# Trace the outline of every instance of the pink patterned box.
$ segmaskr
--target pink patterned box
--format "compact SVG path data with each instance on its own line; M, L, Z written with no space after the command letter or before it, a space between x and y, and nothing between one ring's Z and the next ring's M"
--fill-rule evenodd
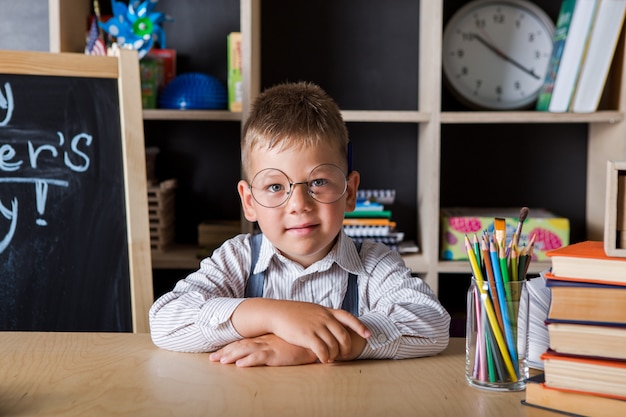
M520 208L477 208L455 207L453 208L441 208L440 260L468 260L464 243L464 237L466 233L471 239L475 233L479 238L481 233L486 229L493 236L495 217L506 219L507 241L510 241L517 226ZM544 261L550 259L546 257L545 252L569 244L570 229L569 220L558 216L544 209L530 208L528 216L524 222L522 232L519 243L520 247L528 244L532 235L536 234L533 256L533 261Z

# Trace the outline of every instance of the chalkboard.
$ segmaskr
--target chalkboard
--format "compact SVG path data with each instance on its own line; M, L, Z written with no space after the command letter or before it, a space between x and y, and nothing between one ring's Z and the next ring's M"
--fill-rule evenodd
M77 331L147 331L147 312L152 295L147 197L138 63L135 51L120 51L117 57L94 57L80 54L0 51L0 330Z

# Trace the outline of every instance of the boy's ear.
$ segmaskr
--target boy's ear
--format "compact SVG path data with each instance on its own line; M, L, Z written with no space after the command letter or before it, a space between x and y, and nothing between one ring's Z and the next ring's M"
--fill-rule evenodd
M243 180L239 180L237 188L241 201L243 212L245 217L248 221L253 222L257 221L257 217L253 202L253 198L247 182Z
M354 210L356 206L357 194L358 187L360 183L360 175L358 171L352 171L348 176L348 181L346 191L346 205L345 210L350 212Z

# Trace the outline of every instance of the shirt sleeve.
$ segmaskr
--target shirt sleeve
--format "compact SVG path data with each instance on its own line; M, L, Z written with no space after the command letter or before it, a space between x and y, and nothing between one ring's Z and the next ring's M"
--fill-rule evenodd
M372 334L359 358L364 359L380 359L387 358L400 359L433 355L445 350L449 341L450 316L431 289L422 279L412 276L410 269L406 267L400 255L396 251L391 251L382 244L371 243L362 247L362 258L366 273L366 279L359 278L360 299L365 301L359 318L370 330Z
M246 280L249 275L250 259L249 235L240 235L227 241L208 258L202 260L199 269L177 283L173 290L156 299L149 312L150 328L153 342L158 346L165 349L186 352L211 352L242 338L234 328L230 319L234 311L243 300Z

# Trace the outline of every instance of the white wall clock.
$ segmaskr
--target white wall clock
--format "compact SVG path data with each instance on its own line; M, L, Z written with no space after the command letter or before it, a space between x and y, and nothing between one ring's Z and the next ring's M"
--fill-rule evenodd
M524 0L475 0L458 9L446 25L443 36L442 57L443 70L446 82L461 102L473 108L500 110L508 110L528 108L536 101L547 71L553 46L554 23L544 11L532 2Z

